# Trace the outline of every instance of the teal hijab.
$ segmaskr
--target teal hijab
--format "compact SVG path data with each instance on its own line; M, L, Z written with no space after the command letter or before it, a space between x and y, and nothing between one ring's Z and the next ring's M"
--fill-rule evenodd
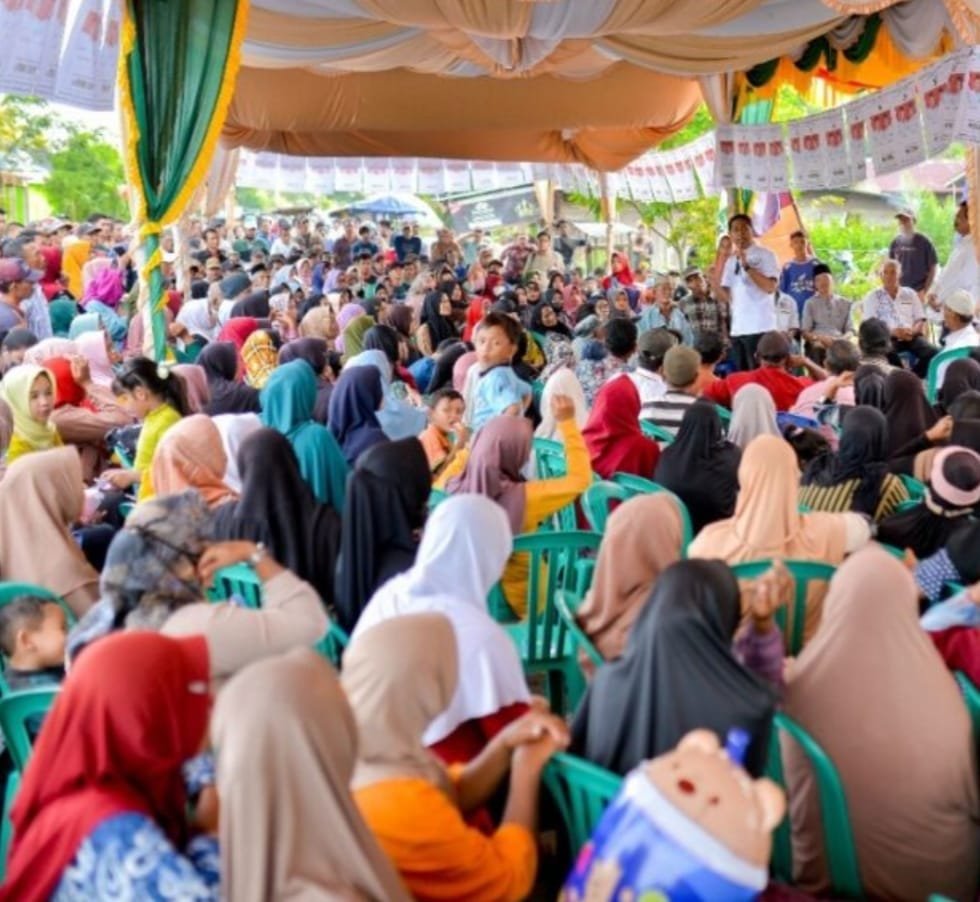
M264 425L281 433L289 440L297 457L301 473L319 502L331 506L338 512L343 511L348 466L336 440L327 428L315 422L312 417L317 395L317 382L313 370L306 361L299 359L279 366L272 373L260 394L261 413L260 418Z

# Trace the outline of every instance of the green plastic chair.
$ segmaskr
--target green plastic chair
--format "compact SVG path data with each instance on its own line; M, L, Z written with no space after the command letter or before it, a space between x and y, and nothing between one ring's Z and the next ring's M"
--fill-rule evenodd
M926 494L926 485L917 479L907 474L899 474L899 477L909 494L911 500L918 502L922 500Z
M863 896L854 840L848 813L845 792L835 765L815 740L798 724L782 712L774 715L765 775L787 790L781 756L780 735L786 736L795 741L807 757L816 778L826 857L831 885L830 895L857 898ZM770 865L773 875L789 884L792 880L792 851L788 814L774 831L772 856Z
M793 605L791 623L787 626L787 609L783 607L776 611L775 620L784 634L788 654L797 655L803 647L806 615L807 596L810 583L817 581L829 582L836 569L833 565L822 562L787 559L783 561L787 569L793 576L796 590ZM773 564L773 559L762 559L731 565L732 571L739 580L749 580L757 578L767 572Z
M935 404L938 398L939 384L939 372L945 365L954 360L969 357L972 347L961 347L944 350L931 359L927 372L926 385L926 395L930 404Z
M132 458L124 447L120 445L115 445L113 448L113 453L118 460L121 467L128 470L132 470L134 466L134 462Z
M639 419L641 431L646 437L651 438L663 445L671 445L675 439L675 435L668 430L660 426L649 420L643 419Z
M215 575L213 585L207 592L208 599L215 602L227 601L233 597L237 597L246 607L257 609L261 607L262 597L262 582L258 575L248 563L240 563L220 569Z
M555 596L555 604L559 614L574 643L590 660L595 667L603 666L605 660L590 639L578 624L576 617L577 611L581 604L581 598L567 591L559 590Z
M621 787L623 778L592 763L567 753L561 753L554 756L547 764L542 775L542 781L556 804L567 834L573 858L590 838L600 818Z
M545 676L545 691L553 710L561 714L574 710L585 688L585 681L577 662L573 644L555 603L557 592L564 589L582 598L590 585L594 566L594 557L586 556L598 549L601 539L597 533L582 531L551 531L517 536L514 540L513 554L524 553L528 554L527 614L524 620L503 624L519 650L525 674L529 677L540 675ZM492 594L488 603L493 616L496 612Z
M606 522L610 513L609 509L612 502L622 502L632 496L628 489L610 481L599 481L592 484L582 495L580 501L583 512L592 530L601 534L605 532Z
M721 420L723 429L726 433L732 417L732 411L721 405L716 404L715 407L716 412Z
M348 634L331 617L329 629L326 634L314 647L316 651L332 663L336 669L340 670L343 653L350 641Z
M904 561L905 555L904 550L892 545L886 543L876 542L878 546L900 561Z
M627 490L630 497L640 494L648 494L658 492L666 492L674 498L680 512L682 521L682 534L683 538L681 554L682 558L686 557L688 547L694 539L693 526L686 504L675 494L668 489L652 480L630 474L617 472L613 474L611 481Z
M560 442L553 440L541 438L534 438L532 443L536 478L541 479L552 479L567 476L567 459L564 445ZM577 527L577 520L575 503L566 506L554 514L551 524L555 530L574 531ZM543 525L542 529L550 528Z
M432 488L429 497L427 504L427 507L430 512L436 508L441 503L449 497L448 493L440 489Z
M23 595L33 595L58 604L65 613L66 621L69 628L76 623L76 619L71 609L63 599L51 590L31 583L10 581L12 582L0 582L0 607ZM0 696L7 695L10 690L3 676L6 663L2 656L0 656Z
M964 672L956 671L954 676L961 691L972 722L974 739L980 745L980 690Z

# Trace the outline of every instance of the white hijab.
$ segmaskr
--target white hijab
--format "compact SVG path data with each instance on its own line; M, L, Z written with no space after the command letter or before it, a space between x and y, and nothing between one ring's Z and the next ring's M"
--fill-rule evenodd
M427 523L413 568L383 584L363 611L352 636L352 641L375 624L404 614L440 613L451 622L457 639L460 674L457 687L449 707L431 723L424 736L424 743L429 746L449 736L461 723L492 714L511 704L529 701L530 696L516 647L503 628L490 617L485 604L489 591L500 578L512 547L512 536L507 516L501 507L483 495L463 494L450 497L439 505Z
M580 431L584 426L588 417L588 405L580 382L573 370L563 366L552 373L545 383L540 403L541 422L535 431L535 437L558 441L563 441L561 432L551 411L551 399L556 395L566 395L572 399L575 410L575 421Z
M192 335L199 335L211 341L217 336L218 330L217 319L212 320L209 298L202 298L188 301L181 308L176 317L176 321L187 328Z
M735 394L732 409L732 418L727 431L728 440L744 450L755 437L768 434L782 437L777 425L775 404L769 391L761 385L751 383L743 386Z
M242 493L242 481L238 470L237 453L240 446L246 437L262 426L259 415L254 413L243 413L241 414L220 414L211 418L221 437L227 459L227 463L223 481L231 489L237 493Z

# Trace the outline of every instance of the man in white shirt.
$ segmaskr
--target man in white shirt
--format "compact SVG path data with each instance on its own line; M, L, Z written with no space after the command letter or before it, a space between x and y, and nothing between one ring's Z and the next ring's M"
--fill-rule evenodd
M971 236L967 201L959 205L954 222L954 245L946 264L935 281L927 299L931 307L938 311L950 295L961 290L968 292L975 301L980 301L980 264L977 257Z
M755 358L757 346L762 335L777 328L776 312L774 298L780 271L777 258L771 251L755 243L751 220L746 214L736 214L729 219L728 230L733 242L734 251L726 263L723 271L719 293L722 300L729 303L731 308L731 335L736 366L738 370L752 370L756 364Z
M963 347L980 347L980 335L975 328L974 323L976 312L976 305L971 294L965 290L958 290L946 296L943 306L943 321L948 331L943 342L944 349L949 349Z
M901 264L896 260L888 259L882 265L880 273L882 286L869 292L863 302L863 320L878 319L885 323L891 335L895 352L910 352L915 358L914 370L922 379L927 374L929 361L939 350L924 338L926 320L924 308L917 292L911 288L901 286Z

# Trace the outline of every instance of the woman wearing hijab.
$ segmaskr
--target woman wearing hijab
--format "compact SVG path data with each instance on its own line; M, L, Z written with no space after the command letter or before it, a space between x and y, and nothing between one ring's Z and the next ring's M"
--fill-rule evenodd
M335 348L344 354L345 350L343 335L344 331L353 320L364 315L364 308L355 302L350 302L341 307L337 316L337 325L339 333L335 341Z
M398 340L400 358L407 367L419 361L423 356L416 346L415 335L415 313L411 307L404 303L394 303L389 306L384 315L382 324L394 330Z
M596 396L594 405L582 433L590 455L592 469L604 479L610 479L617 471L652 479L660 454L660 446L642 433L639 422L640 398L636 385L631 379L614 377L601 387Z
M63 445L63 441L51 419L55 403L55 377L43 367L27 364L20 364L7 372L0 384L0 400L5 401L10 410L13 420L13 432L7 448L5 461L8 465L20 457L30 453L45 450Z
M52 899L124 897L154 899L163 885L174 898L210 899L217 896L219 876L210 865L217 851L213 837L191 838L182 765L198 752L206 735L211 704L206 643L200 636L177 640L143 632L111 637L90 650L73 667L44 722L25 771L11 816L15 834L3 889L4 897L30 902Z
M376 327L368 333L365 344L365 350L347 361L344 371L360 367L374 367L380 376L384 398L383 404L376 412L376 419L387 437L394 440L416 436L426 428L427 418L425 410L414 406L401 393L405 390L393 382L394 363L388 353L378 347L367 347L374 332L380 333L381 327ZM387 349L397 352L397 347Z
M339 331L337 317L332 308L328 306L313 306L302 318L299 324L299 333L300 337L321 339L327 342L330 349L334 349L336 340L339 336Z
M258 390L239 381L237 377L239 366L238 351L232 341L211 343L203 349L197 360L206 377L210 398L202 411L212 417L223 414L258 413L261 408Z
M843 784L864 893L870 898L923 899L935 894L957 899L975 899L980 885L980 802L977 789L976 748L966 707L956 685L918 622L917 592L912 576L900 562L881 549L867 548L843 563L831 582L820 628L790 669L784 705L786 712L818 742L835 766ZM792 742L783 749L793 835L794 885L816 895L829 889L816 787L808 764Z
M760 385L750 383L739 389L733 398L732 415L727 432L728 439L743 451L753 439L760 435L781 436L777 423L775 403L769 391Z
M886 378L884 388L883 409L888 425L888 436L887 455L892 464L892 472L912 472L909 468L911 461L903 461L904 466L895 460L903 447L926 432L936 421L936 416L926 399L922 382L911 372L895 368Z
M557 347L571 344L573 337L572 331L566 324L562 322L557 311L550 301L540 300L532 309L530 320L530 329L538 342L545 357L550 364L555 357Z
M280 366L273 372L261 394L261 419L264 426L277 430L289 440L299 464L300 471L319 503L329 505L339 513L344 508L345 486L348 469L340 446L328 429L313 420L317 389L316 378L310 366L304 360L295 360Z
M850 553L865 545L872 538L868 519L857 513L800 513L798 499L800 474L795 454L789 444L776 436L762 435L752 441L744 451L738 473L740 487L733 517L705 526L687 549L690 558L718 558L729 564L771 558L811 560L837 565ZM819 621L823 589L816 585L807 602L804 636L809 639Z
M270 291L262 289L245 295L230 308L230 318L251 317L257 319L268 319L270 315Z
M115 377L115 370L110 352L111 342L105 332L99 330L81 334L74 342L75 352L87 360L92 380L95 384L106 388L110 388Z
M720 419L712 403L697 402L689 406L683 417L675 441L662 450L655 474L655 480L678 496L687 507L695 535L708 524L731 516L734 512L738 488L738 470L741 457L741 450L725 437Z
M228 319L217 336L217 342L230 342L235 345L236 351L240 354L247 340L260 326L259 320L252 317L240 317Z
M803 475L799 501L809 509L830 512L853 511L864 514L879 522L895 511L897 507L909 498L908 492L901 480L888 472L886 457L888 426L885 416L875 408L858 406L844 416L838 452L821 454L808 465Z
M423 737L430 724L449 707L455 696L461 659L451 622L440 614L411 614L383 622L360 634L346 651L341 681L356 718L360 740L352 783L356 805L380 844L398 870L412 897L423 902L448 899L526 899L534 882L538 856L534 836L540 774L549 757L568 743L565 725L550 715L533 712L512 723L492 740L477 762L451 776L425 746ZM485 804L510 769L510 782L501 825L490 837L465 823L464 816Z
M513 535L534 532L546 520L562 508L576 501L591 481L588 453L582 435L574 420L574 405L566 396L554 396L551 412L559 425L566 451L567 474L556 478L525 481L522 473L530 456L532 441L532 426L526 418L509 416L496 417L488 421L473 441L470 454L461 473L448 479L444 487L449 494L477 493L489 497L506 511ZM503 576L502 587L508 604L520 618L526 614L529 561L526 553L511 556Z
M275 343L268 331L260 329L252 333L245 342L241 350L241 355L244 366L244 379L249 386L261 390L266 384L278 364L278 351Z
M172 372L179 376L183 382L188 405L192 413L204 413L210 399L207 376L203 368L196 364L179 364L172 367Z
M57 357L69 358L73 356L78 356L80 352L75 341L66 338L52 337L43 339L27 348L21 362L36 365L43 365L47 360Z
M384 400L384 391L379 370L373 366L344 369L334 388L329 405L328 423L330 431L339 444L347 464L353 466L361 455L373 446L389 441L378 421L377 414Z
M911 549L918 559L928 557L943 547L955 533L967 526L980 500L980 454L970 449L951 446L938 452L934 457L925 495L921 502L909 510L892 514L879 525L877 537L882 542L903 549Z
M545 382L540 401L541 421L534 433L535 438L541 438L562 442L562 434L552 413L551 402L556 395L562 395L571 399L574 406L574 420L580 431L585 426L589 415L584 393L573 368L561 367L553 372Z
M97 271L85 287L81 304L86 313L97 314L105 331L116 344L120 345L125 341L128 330L128 321L118 313L118 306L124 295L123 276L122 272L107 261L106 265Z
M435 364L428 383L424 386L420 383L419 388L426 394L432 394L445 387L453 387L453 372L456 362L464 355L470 352L468 346L460 341L452 341L445 348L437 348L434 360Z
M327 342L316 338L300 338L284 345L279 352L279 365L299 359L305 361L314 372L317 382L317 394L313 414L313 419L324 426L328 421L329 401L333 388L333 383L326 378L329 370L329 354Z
M442 502L427 522L413 568L381 585L363 612L352 637L353 641L376 624L411 614L435 613L444 615L452 624L459 652L458 688L451 703L429 726L422 741L447 764L472 761L501 729L528 710L529 693L514 642L487 612L487 596L501 575L511 550L512 536L504 510L488 499L477 495L460 495Z
M607 662L623 655L633 625L661 574L681 557L683 534L682 517L675 501L666 492L633 497L617 507L609 517L598 555L592 586L577 613L578 623Z
M974 359L969 357L952 361L947 367L944 379L938 395L938 406L944 413L949 413L951 405L959 396L968 391L980 391L980 363Z
M155 449L151 469L151 476L156 495L172 495L191 489L198 492L210 509L235 499L235 494L224 482L227 461L220 434L210 418L202 414L194 414L181 420L165 433Z
M343 341L343 358L345 362L361 353L364 349L364 338L368 331L378 324L373 316L366 314L361 306L357 305L362 312L349 322L343 330L341 337Z
M220 540L243 539L263 543L274 557L292 572L312 585L328 607L334 606L333 585L340 540L340 518L333 508L317 502L300 472L296 457L288 440L276 430L260 428L243 439L238 450L236 471L241 481L240 498L215 510L214 538Z
M452 305L449 293L441 289L426 293L423 303L419 326L415 338L417 345L423 355L431 356L442 341L459 337L459 333L452 317Z
M282 899L354 899L381 902L408 902L409 897L395 870L360 817L348 787L355 768L358 737L354 716L331 666L312 651L301 649L254 664L235 676L222 690L214 709L211 734L216 746L217 789L221 802L220 833L222 895L237 902L260 902Z
M212 417L212 421L220 434L227 461L224 477L225 484L234 492L240 495L242 490L242 481L238 469L237 457L239 448L244 440L255 431L262 428L262 423L258 414L248 413L244 414L222 414Z
M377 445L359 457L349 482L347 502L343 513L340 556L337 571L335 595L338 619L346 631L351 632L375 591L390 578L409 569L414 562L431 487L428 461L421 443L415 437Z
M81 460L75 449L70 447L41 451L25 456L11 465L0 483L0 579L10 582L25 582L46 587L61 596L78 616L83 615L99 595L99 575L87 561L70 529L82 516L84 501Z
M869 406L884 411L884 388L886 376L882 369L872 364L863 364L856 370L854 379L855 401L858 406Z
M750 739L744 764L749 773L758 777L765 764L776 697L773 689L741 665L731 648L741 616L739 584L723 562L687 560L672 564L661 574L631 629L622 656L598 669L574 718L572 748L576 753L605 768L624 775L644 761L670 750L692 729L712 729L723 743L730 728L745 729Z

